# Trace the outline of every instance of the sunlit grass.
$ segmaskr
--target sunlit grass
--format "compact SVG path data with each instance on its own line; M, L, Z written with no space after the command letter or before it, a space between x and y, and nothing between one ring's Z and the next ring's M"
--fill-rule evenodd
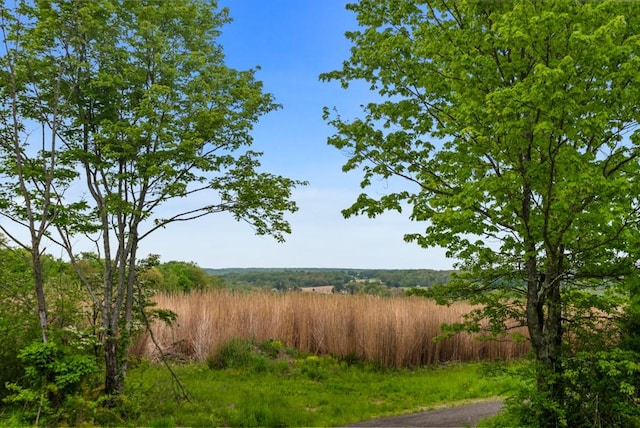
M504 395L515 387L517 379L503 374L491 377L484 376L482 363L448 365L416 369L384 369L368 364L348 364L329 357L307 356L288 361L284 367L281 362L266 358L260 363L258 358L244 368L211 369L205 364L178 365L173 368L189 391L190 401L177 401L172 393L175 385L167 370L160 366L143 364L131 372L128 381L128 392L139 407L139 418L132 423L147 426L337 426L364 420L398 414L416 412L457 402Z

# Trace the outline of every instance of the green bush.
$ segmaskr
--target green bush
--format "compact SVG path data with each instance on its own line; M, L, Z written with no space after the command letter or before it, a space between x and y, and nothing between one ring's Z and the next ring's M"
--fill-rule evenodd
M253 352L255 347L253 341L241 339L232 339L221 347L214 353L207 358L207 364L210 369L243 368L248 368L254 365L259 364L259 360L265 358Z
M538 426L539 416L541 412L554 412L562 423L560 426L566 427L566 413L564 409L553 405L553 401L546 396L539 393L537 386L537 380L539 376L544 377L540 372L540 366L535 361L531 361L529 364L520 368L517 375L521 381L519 385L506 400L506 408L501 420L511 422L508 426L529 427L533 428Z
M18 355L20 350L33 340L37 340L40 334L39 328L36 317L31 314L26 314L22 307L17 307L13 305L6 305L2 304L0 310L0 402L11 393L5 385L18 382L23 373L24 367Z
M38 424L44 418L48 424L58 424L62 422L75 424L78 412L83 413L94 406L93 400L86 400L82 397L83 389L92 376L98 371L98 367L93 356L81 353L74 353L57 345L53 342L33 342L19 352L18 357L24 368L24 372L19 382L7 383L7 389L12 392L3 400L8 404L20 404L22 411L20 417L26 422Z
M536 414L544 409L556 412L563 427L640 427L640 357L637 353L616 348L604 351L579 351L563 359L561 381L565 389L565 398L562 406L550 407L552 402L537 391L538 378L547 379L534 362L520 368L514 376L521 380L519 386L506 401L507 405L504 413L481 426L510 426L537 427Z
M640 427L640 362L640 356L634 352L615 348L609 351L602 351L594 353L585 351L566 361L564 373L565 385L567 392L567 418L569 426L578 427L585 426Z

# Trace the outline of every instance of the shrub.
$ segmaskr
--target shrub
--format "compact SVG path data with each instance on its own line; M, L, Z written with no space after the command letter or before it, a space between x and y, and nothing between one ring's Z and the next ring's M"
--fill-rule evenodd
M537 426L536 414L544 409L555 412L564 427L640 427L640 355L615 347L609 350L579 351L563 359L560 383L565 387L565 399L562 407L552 405L552 401L537 391L536 385L539 380L549 380L534 361L520 368L515 376L521 379L519 387L507 401L506 410L502 416L483 426L514 426L532 427Z
M640 356L634 352L615 348L609 351L602 351L595 353L585 351L568 360L565 365L565 384L568 392L567 397L567 417L570 426L596 426L625 427L640 426L640 392L638 388L640 384Z
M7 388L13 392L3 400L8 403L21 404L23 409L22 417L23 421L34 422L37 426L41 418L46 418L48 423L57 424L62 421L73 423L75 418L71 415L77 414L78 409L72 408L79 405L83 408L92 406L93 401L80 399L82 388L94 373L98 372L98 367L93 356L81 353L75 353L68 349L63 348L52 342L34 342L20 351L18 357L24 367L24 373L19 382L8 383Z
M8 305L2 304L0 310L0 402L11 393L6 387L6 385L18 382L24 369L23 365L19 357L19 351L30 342L38 338L40 332L36 317L31 313L27 313L24 308L18 305Z
M207 364L210 369L241 368L247 368L257 363L257 360L265 358L253 353L254 345L252 340L233 339L223 345L215 352L207 358Z
M561 426L566 426L566 414L563 409L553 405L553 401L548 397L538 393L537 382L539 377L544 378L540 371L542 366L531 360L528 365L521 366L515 375L522 380L519 385L506 400L506 409L501 420L512 422L507 426L530 427L538 427L538 418L541 412L553 412L557 415L559 420L564 422Z

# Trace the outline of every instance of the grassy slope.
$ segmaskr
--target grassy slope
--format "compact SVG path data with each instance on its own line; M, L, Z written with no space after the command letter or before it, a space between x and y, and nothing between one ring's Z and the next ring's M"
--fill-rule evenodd
M452 364L436 368L384 370L378 370L362 365L348 365L332 359L312 356L291 361L260 360L245 368L213 370L202 364L175 366L176 371L190 393L190 402L176 401L172 393L174 385L166 369L157 366L143 365L131 372L128 383L130 393L139 407L139 416L133 425L156 426L335 426L390 415L416 412L454 402L502 395L513 389L516 378L504 375L490 377L482 376L482 364Z

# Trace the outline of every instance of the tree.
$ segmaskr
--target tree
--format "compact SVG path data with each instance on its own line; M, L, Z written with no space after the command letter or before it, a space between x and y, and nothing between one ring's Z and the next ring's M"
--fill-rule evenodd
M635 275L638 222L639 89L637 69L640 64L640 10L633 3L609 1L597 2L552 1L466 2L439 0L364 0L346 7L356 13L360 29L346 34L353 45L350 56L341 69L321 75L324 81L338 80L346 89L352 81L365 80L380 98L363 106L363 117L349 122L325 108L325 117L337 130L328 143L350 154L343 170L363 170L362 188L371 187L374 178L401 178L411 186L376 198L363 192L351 207L343 211L345 216L364 214L374 217L387 210L411 209L411 219L426 223L425 232L404 236L424 247L443 246L466 274L451 282L450 293L486 305L473 318L490 317L494 331L502 331L512 322L526 324L533 350L540 365L537 388L548 404L535 415L540 426L556 426L564 422L562 368L564 327L571 318L569 295L615 284L621 276ZM599 294L588 293L592 307Z
M158 271L162 277L162 283L157 289L168 292L188 292L198 290L202 291L209 288L213 288L215 283L219 286L224 284L220 278L208 274L194 263L190 262L169 261L158 265Z
M127 368L126 350L131 333L138 244L148 236L172 223L192 220L214 213L228 211L238 220L246 221L260 234L271 235L281 242L290 229L284 213L296 211L297 207L290 199L292 188L305 183L260 171L259 154L246 148L252 144L251 129L260 116L279 107L256 79L254 70L238 71L225 66L222 49L216 42L221 26L229 20L226 9L217 11L215 2L188 0L178 2L107 0L93 2L62 0L23 4L31 38L38 41L42 49L31 54L34 61L44 57L58 68L38 68L36 88L27 99L56 99L58 123L53 134L61 141L58 158L71 165L80 178L73 181L73 192L53 212L52 222L59 234L52 238L65 249L100 313L105 365L105 394L116 395L122 391ZM100 286L85 276L73 244L82 234L94 242L102 276ZM59 76L57 86L52 85L54 75ZM73 203L76 209L63 209Z
M42 55L44 47L42 37L33 37L33 24L25 16L25 5L21 4L13 10L5 8L4 3L0 8L0 33L2 37L0 68L2 79L0 86L0 175L0 216L8 220L12 226L17 226L27 233L26 237L9 226L0 223L0 230L13 242L27 251L34 282L42 341L46 343L48 339L48 320L42 259L47 235L53 223L54 213L61 211L61 199L75 173L59 158L57 131L59 122L61 70L50 57ZM48 96L40 96L40 74L44 69L49 71L47 84L50 89ZM33 133L38 133L40 138L33 138Z

